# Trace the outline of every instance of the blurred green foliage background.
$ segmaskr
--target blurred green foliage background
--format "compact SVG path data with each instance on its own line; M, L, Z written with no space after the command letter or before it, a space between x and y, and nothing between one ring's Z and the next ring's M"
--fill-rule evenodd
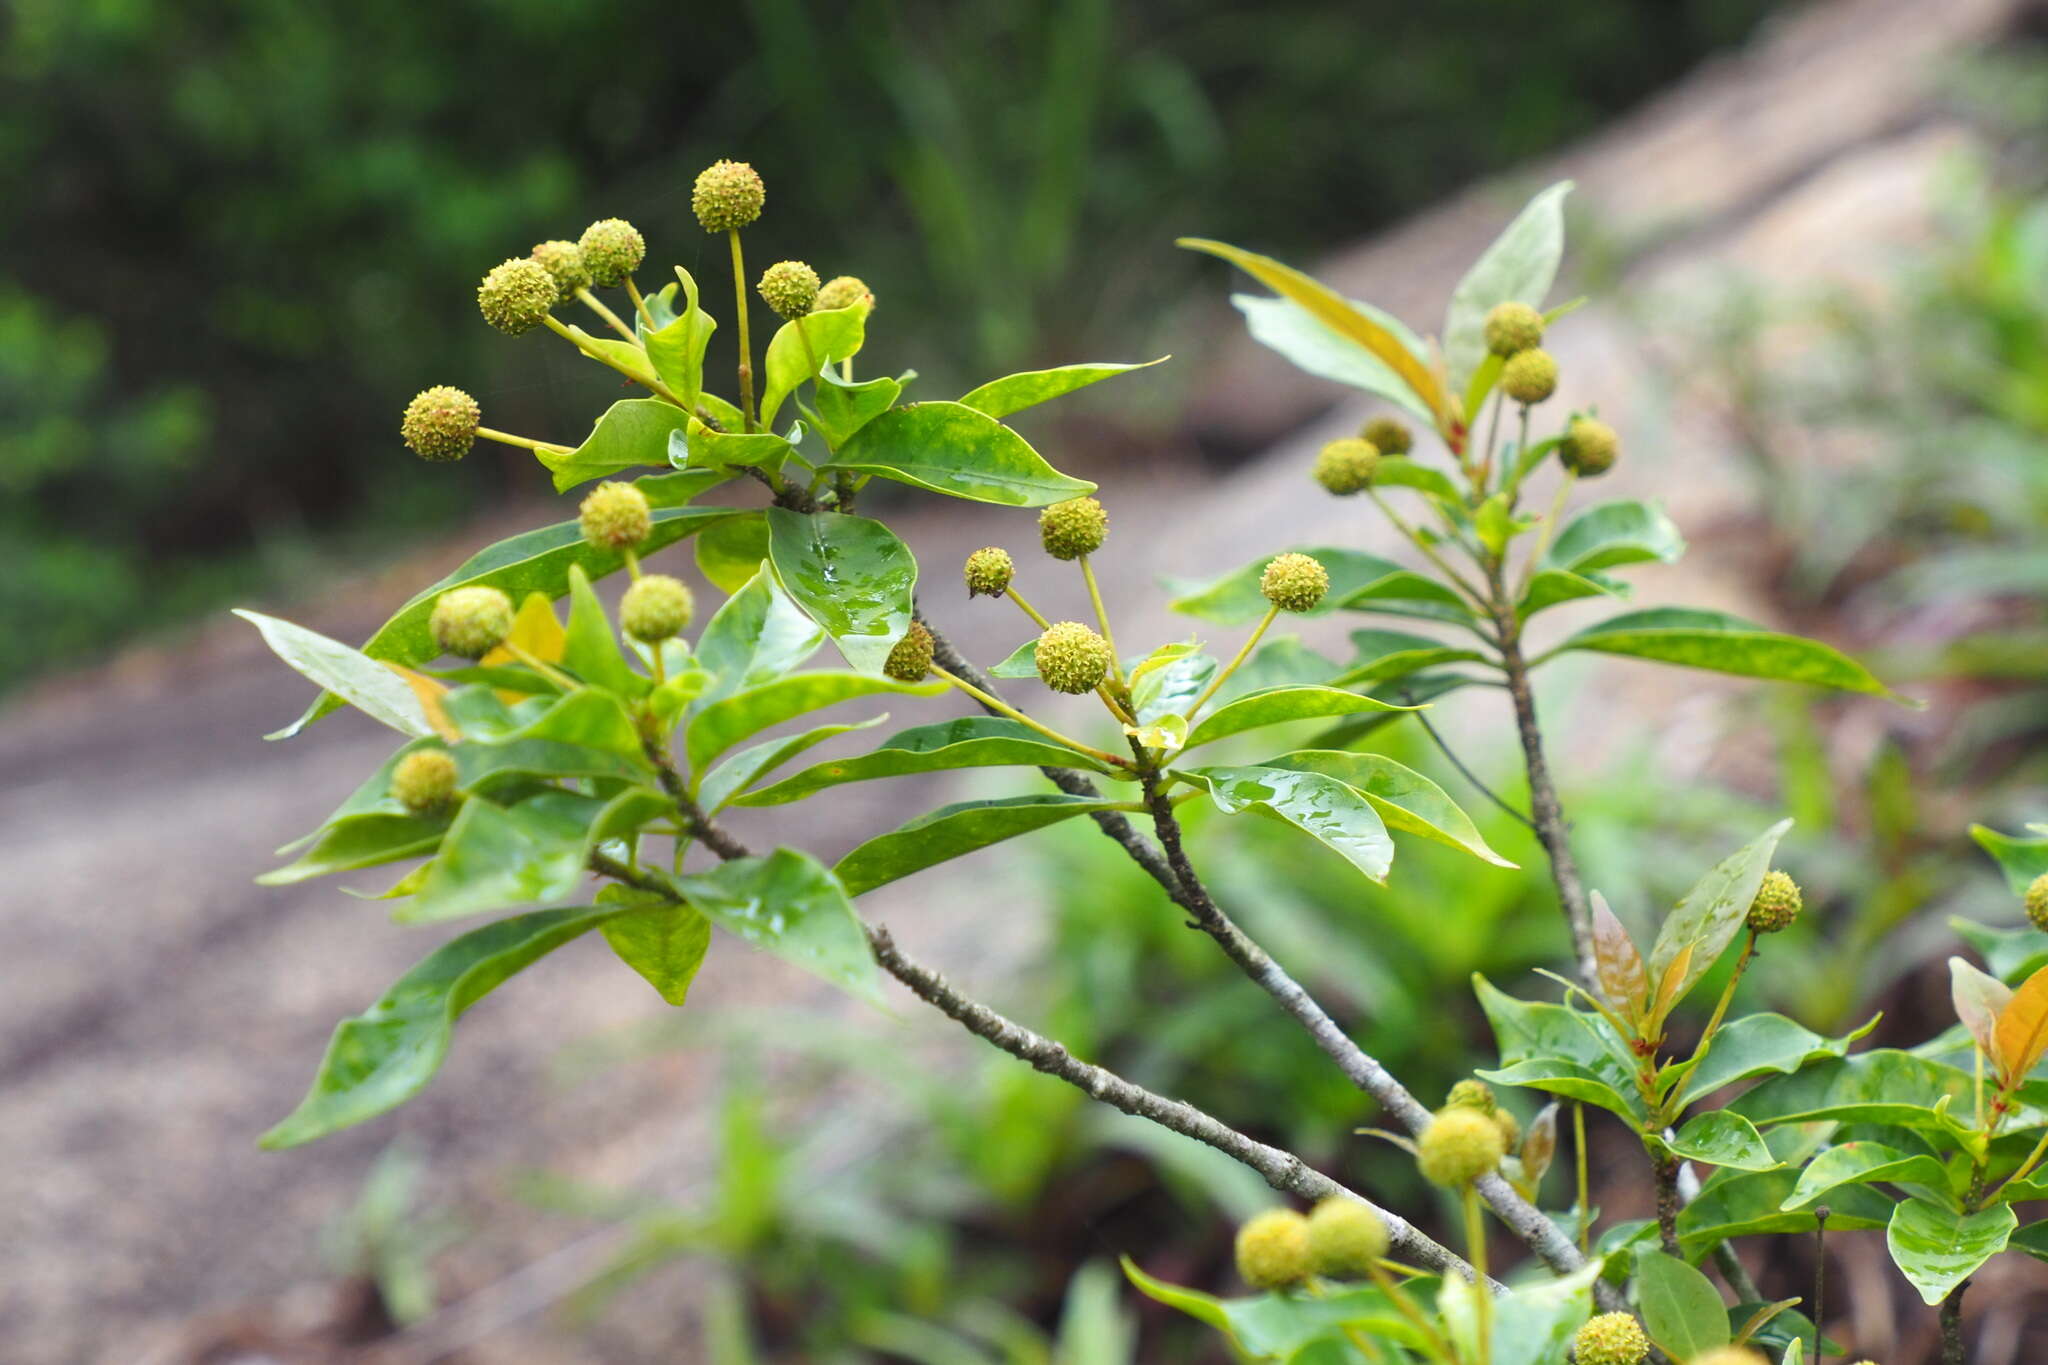
M1043 359L1120 353L1162 332L1191 264L1166 244L1189 230L1307 254L1395 219L1450 189L1586 131L1756 25L1774 0L1578 0L1568 22L1536 23L1502 0L1227 3L1223 0L968 2L751 0L725 5L477 0L293 4L277 0L15 0L0 53L0 217L10 247L0 271L0 582L0 688L256 587L274 590L444 525L478 500L538 489L530 461L481 458L431 485L409 477L394 430L403 401L428 382L468 387L503 428L564 437L602 380L565 359L451 322L488 266L604 214L628 216L657 242L656 257L694 265L704 240L687 213L690 177L721 154L753 160L768 178L773 210L753 251L866 276L927 369L941 355L979 376Z

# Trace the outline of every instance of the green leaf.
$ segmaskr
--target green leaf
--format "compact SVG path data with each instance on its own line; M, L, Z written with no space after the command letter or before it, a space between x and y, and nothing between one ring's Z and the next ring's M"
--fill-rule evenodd
M882 377L856 384L847 384L835 377L829 368L821 374L815 390L812 411L814 423L830 449L836 450L868 423L894 405L902 390L902 385L897 379Z
M734 476L730 471L710 469L692 469L640 476L632 481L648 500L651 508L679 507L691 503L704 492L728 482ZM742 518L735 516L729 521L719 523L720 528Z
M1584 509L1560 530L1544 558L1544 566L1580 573L1641 562L1675 562L1684 554L1685 543L1676 526L1657 504L1625 500L1605 502Z
M1687 1121L1674 1137L1666 1140L1666 1145L1680 1156L1712 1165L1748 1171L1774 1170L1784 1164L1774 1156L1754 1126L1745 1118L1726 1110L1713 1110L1696 1115Z
M992 677L1003 679L1025 679L1038 677L1035 659L1038 637L1033 637L1019 646L1009 655L987 670Z
M1786 1168L1762 1173L1720 1172L1705 1181L1700 1196L1680 1211L1677 1224L1682 1252L1695 1260L1722 1242L1751 1235L1810 1233L1816 1224L1810 1211L1787 1211L1782 1207L1796 1185L1796 1171ZM1893 1199L1867 1187L1850 1185L1837 1188L1829 1199L1831 1232L1883 1227L1891 1214Z
M574 324L568 324L566 329L576 341L579 349L590 358L650 387L660 378L638 343L597 336Z
M565 635L562 663L574 675L589 685L628 697L642 696L650 687L650 681L632 670L622 654L617 636L603 606L592 589L588 577L580 566L572 566L569 575L571 607Z
M737 799L741 806L769 806L800 800L833 786L877 779L975 767L1013 765L1074 767L1102 771L1102 765L1062 745L1055 744L1018 722L1001 717L967 717L916 727L889 737L875 751L815 765L777 783Z
M491 745L511 745L527 741L546 741L606 752L632 762L639 770L648 771L639 733L619 697L594 688L580 688L574 692L528 704L485 721L465 707L470 702L484 703L490 694L476 695L482 689L464 689L451 695L452 713L466 741ZM457 746L458 764L463 763L471 744Z
M1984 957L1991 974L2008 983L2018 982L2048 964L2048 936L2028 924L2011 928L1994 928L1952 916L1948 925Z
M463 803L417 895L393 915L402 923L424 923L563 899L575 891L585 877L590 849L604 839L622 836L674 808L674 803L649 788L633 787L607 802L563 791L550 791L508 807L473 795Z
M601 932L618 957L651 984L667 1004L681 1007L707 952L711 936L710 919L691 906L658 900L610 919L601 926Z
M1307 719L1406 709L1351 691L1323 686L1282 686L1247 694L1224 705L1202 718L1187 738L1188 749L1257 728Z
M753 510L740 513L705 529L695 540L693 557L699 572L715 587L729 595L740 592L752 581L769 555L769 534L764 510Z
M424 819L403 813L393 800L394 810L353 813L332 818L314 838L311 846L293 863L264 873L255 880L267 886L288 885L337 872L356 870L433 853L448 827L445 818Z
M1962 1214L1916 1196L1897 1205L1887 1229L1887 1245L1893 1260L1928 1305L1937 1305L1992 1257L2004 1249L2018 1222L2012 1208L2004 1205L1972 1214Z
M1482 661L1484 656L1475 651L1449 646L1430 637L1400 631L1369 629L1352 632L1349 637L1354 647L1354 656L1335 677L1328 680L1331 686L1348 687L1368 686L1401 678L1422 670L1450 663Z
M997 419L1115 376L1162 363L1171 356L1163 356L1153 361L1134 364L1100 363L1072 364L1050 369L1016 373L980 386L962 397L959 403Z
M1552 653L1576 650L1614 654L1747 677L1796 682L1885 697L1903 702L1858 662L1821 642L1770 632L1729 614L1685 608L1657 608L1624 614L1581 631L1558 646Z
M536 451L539 461L552 472L554 490L559 493L589 480L606 477L637 467L668 467L670 435L687 430L691 414L661 398L639 398L616 401L598 420L589 436L571 452Z
M1830 1040L1777 1013L1762 1013L1738 1017L1716 1032L1707 1055L1685 1081L1678 1100L1682 1109L1730 1084L1767 1074L1791 1074L1808 1063L1845 1056L1849 1047L1876 1026L1877 1018L1851 1033Z
M1489 847L1471 818L1442 788L1423 775L1381 755L1337 750L1301 750L1269 760L1260 766L1319 773L1345 783L1372 804L1390 829L1411 833L1463 851L1501 867L1516 867Z
M1013 507L1037 507L1091 493L1097 485L1058 473L1016 433L982 412L959 403L925 402L896 407L864 425L823 468L875 475L950 496Z
M1568 1349L1577 1331L1593 1313L1593 1287L1604 1265L1599 1259L1567 1275L1516 1286L1493 1300L1489 1365L1554 1365L1567 1359ZM1477 1360L1475 1297L1470 1285L1461 1279L1447 1279L1439 1293L1438 1308L1453 1341Z
M1634 1063L1597 1019L1563 1005L1519 1000L1505 994L1475 973L1474 989L1494 1032L1501 1059L1501 1068L1475 1073L1495 1084L1525 1086L1589 1102L1616 1114L1640 1132L1646 1118L1636 1085Z
M779 847L772 854L729 860L702 874L672 878L676 891L718 927L868 1001L880 1003L879 978L864 929L840 880L818 860L797 850Z
M1554 282L1564 247L1563 201L1573 184L1563 180L1538 193L1471 267L1452 293L1445 320L1443 346L1452 387L1462 389L1489 354L1482 330L1487 313L1501 302L1520 302L1538 308Z
M870 305L862 301L839 309L814 312L783 324L769 342L764 362L764 385L759 408L759 423L764 429L772 427L781 405L788 395L817 375L822 367L840 362L858 353L863 343L865 323Z
M1908 1153L1873 1141L1847 1141L1818 1153L1799 1173L1796 1185L1779 1207L1787 1212L1804 1209L1844 1185L1867 1185L1881 1182L1922 1185L1945 1196L1949 1193L1948 1173L1940 1161L1923 1153Z
M750 467L772 472L780 469L792 454L793 442L801 436L801 423L797 424L788 437L767 430L752 432L715 430L692 415L684 432L670 440L668 460L677 469L692 468L732 469Z
M1249 766L1191 769L1178 774L1195 780L1206 788L1214 804L1226 815L1253 811L1298 827L1343 857L1369 879L1383 884L1392 863L1393 845L1385 824L1371 802L1343 782L1318 773Z
M1510 540L1533 523L1519 520L1510 513L1506 493L1495 493L1483 502L1473 516L1473 530L1481 545L1496 557L1503 555Z
M695 407L701 396L704 354L718 323L700 309L698 285L686 270L675 268L685 305L679 314L672 308L677 285L667 286L647 300L649 312L657 325L651 332L644 321L636 321L636 329L651 364L665 384L687 407Z
M1466 506L1464 498L1447 474L1431 466L1421 464L1407 457L1389 456L1381 459L1375 467L1372 480L1375 487L1409 487L1426 493L1462 513Z
M1331 588L1315 609L1302 615L1319 616L1341 609L1368 610L1466 623L1475 619L1455 590L1382 557L1339 547L1321 546L1300 549L1323 564L1331 579ZM1274 555L1266 555L1214 580L1168 580L1168 588L1177 595L1170 606L1181 613L1223 625L1235 625L1261 618L1269 607L1259 588L1260 576Z
M1636 1287L1641 1315L1651 1341L1675 1359L1687 1360L1729 1344L1730 1336L1726 1307L1719 1293L1705 1275L1685 1261L1654 1248L1638 1248L1636 1255Z
M1982 825L1972 824L1969 831L1972 837L1998 864L2014 896L2024 897L2032 882L2048 872L2048 826L2030 826L2040 837L2030 838L2007 836Z
M732 801L735 795L777 767L818 744L842 734L868 728L886 721L887 712L859 722L822 725L795 735L772 738L742 750L719 764L704 777L698 793L699 802L708 813L714 813Z
M948 690L944 681L910 684L879 676L841 671L813 671L785 675L725 696L701 707L685 726L685 747L691 769L700 773L711 760L745 738L771 726L838 703L883 692L932 697Z
M362 646L364 655L412 667L440 656L427 623L439 595L456 587L486 585L501 588L517 603L536 592L554 601L568 592L570 566L581 566L594 581L615 571L624 564L620 552L591 546L584 540L578 521L572 520L534 530L493 545L473 556L446 577L415 595ZM637 551L644 558L701 530L740 514L741 509L718 507L672 507L653 510L650 537ZM295 734L342 703L330 694L318 699L298 721L274 737L281 739Z
M834 868L852 895L859 895L923 869L1080 815L1118 807L1119 802L1054 793L1037 793L1016 797L955 803L924 814L893 831L870 840L846 854Z
M771 561L779 584L805 613L828 633L851 668L877 674L910 625L918 568L910 549L880 521L825 510L806 515L778 507L767 509Z
M1599 573L1580 573L1552 568L1541 570L1533 576L1525 593L1517 604L1518 617L1524 621L1551 607L1595 596L1626 597L1630 592L1629 585Z
M1228 1300L1150 1277L1126 1256L1120 1259L1126 1278L1143 1294L1220 1332L1250 1357L1260 1360L1286 1360L1292 1365L1320 1365L1321 1358L1306 1353L1327 1342L1342 1342L1345 1327L1373 1339L1420 1347L1423 1338L1377 1289L1331 1285L1319 1296L1277 1293ZM1427 1280L1407 1286L1411 1298L1420 1297ZM1334 1358L1348 1365L1359 1357L1342 1353Z
M446 1055L456 1019L485 994L544 955L618 913L614 908L541 910L505 919L461 935L439 948L400 978L374 1006L337 1026L312 1087L295 1111L263 1136L259 1145L272 1150L300 1145L392 1109L423 1089Z
M1232 294L1230 302L1243 314L1250 336L1309 374L1367 392L1393 403L1432 428L1438 425L1436 417L1393 368L1367 347L1335 331L1288 299ZM1419 351L1422 343L1398 320L1362 301L1345 301L1413 351Z
M1976 1088L1970 1072L1901 1051L1879 1048L1862 1054L1812 1063L1794 1073L1766 1080L1727 1106L1760 1126L1823 1119L1947 1130L1957 1122L1945 1112L1951 1106L1959 1116L1969 1114ZM2043 1090L2036 1084L2021 1087L2021 1102L2007 1118L2007 1129L2014 1131L2048 1122L2048 1113L2040 1107Z
M757 561L756 573L718 609L699 636L697 651L698 664L717 679L695 704L700 708L744 689L781 677L809 659L823 642L824 634L789 598L773 578L771 566Z
M1784 819L1714 867L1690 889L1666 919L1648 956L1648 975L1653 982L1663 983L1666 971L1686 948L1692 950L1689 962L1671 999L1678 1000L1712 967L1743 924L1782 836L1793 822Z
M429 737L435 732L411 686L391 668L342 643L288 621L237 608L235 614L255 625L272 651L296 671L379 722L413 738ZM265 738L286 738L303 726L305 721Z
M1210 682L1219 666L1217 659L1198 652L1188 652L1166 661L1159 667L1148 670L1132 681L1132 701L1135 717L1141 725L1154 724L1170 715L1183 715Z

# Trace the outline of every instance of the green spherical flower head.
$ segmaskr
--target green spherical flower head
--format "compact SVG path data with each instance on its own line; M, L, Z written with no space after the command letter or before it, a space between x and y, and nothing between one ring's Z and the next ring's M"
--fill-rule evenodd
M1396 456L1406 455L1413 447L1413 431L1405 424L1391 417L1381 416L1368 421L1360 431L1361 438L1372 445L1383 455Z
M1502 370L1500 382L1503 391L1516 403L1531 405L1547 400L1555 391L1559 372L1555 359L1547 352L1540 349L1529 349L1517 353L1508 359Z
M762 275L757 286L760 295L778 315L786 319L801 318L812 311L820 292L819 276L809 265L800 261L783 261L769 267Z
M1573 1357L1577 1365L1640 1365L1648 1356L1649 1342L1642 1328L1633 1315L1626 1312L1610 1312L1595 1316L1580 1327L1574 1338Z
M1374 443L1362 438L1342 438L1325 444L1319 452L1314 466L1313 477L1326 491L1338 496L1350 496L1369 487L1376 472L1382 453Z
M509 596L497 588L485 586L454 588L439 597L429 619L430 633L443 652L474 660L482 657L504 642L511 632L514 619L513 605Z
M1291 1209L1272 1209L1255 1216L1242 1225L1235 1240L1235 1256L1239 1274L1249 1286L1261 1290L1279 1290L1306 1279L1311 1269L1309 1220Z
M415 815L429 815L445 808L453 802L459 778L456 762L444 749L429 748L414 751L401 759L393 772L390 794Z
M1497 1100L1490 1088L1485 1082L1475 1079L1465 1079L1454 1084L1445 1101L1445 1108L1472 1108L1488 1114L1496 1112L1498 1108Z
M572 300L579 289L592 285L592 275L582 250L577 243L561 240L552 240L536 244L531 253L532 258L546 269L556 284L559 304Z
M1490 1116L1475 1109L1459 1107L1445 1110L1436 1116L1421 1135L1418 1144L1418 1167L1427 1180L1442 1187L1462 1187L1497 1167L1507 1150L1500 1128Z
M1110 648L1104 638L1091 628L1078 622L1065 621L1053 624L1042 634L1034 652L1035 665L1042 681L1055 691L1072 695L1086 694L1099 686L1107 675L1112 661Z
M480 311L490 325L510 335L521 334L540 324L559 300L554 278L545 267L531 257L510 259L493 268L482 280L477 294Z
M2027 916L2037 929L2048 931L2048 873L2043 873L2031 882L2024 895L2024 905Z
M646 574L632 584L620 600L620 625L629 636L644 643L653 644L676 635L689 626L694 614L694 597L689 587L674 577L661 574Z
M866 299L871 309L875 298L868 286L858 277L843 275L826 282L819 290L814 306L817 311L828 311L848 307Z
M460 459L472 446L480 424L480 408L467 392L450 386L435 386L419 393L407 405L400 425L403 443L423 459L440 463Z
M1012 558L1006 551L998 547L986 547L971 554L965 562L964 575L970 598L981 595L1002 596L1013 579L1015 568Z
M1092 497L1081 497L1048 505L1041 511L1039 522L1042 543L1046 553L1059 560L1070 561L1099 550L1106 537L1108 517L1101 503Z
M1619 451L1619 436L1611 426L1595 418L1577 417L1571 420L1559 449L1560 459L1567 468L1580 477L1595 477L1608 471L1616 461Z
M1362 1278L1387 1252L1390 1239L1389 1229L1380 1215L1360 1201L1342 1196L1332 1196L1319 1202L1308 1216L1308 1233L1311 1267L1316 1274L1338 1278Z
M633 484L614 481L603 482L582 501L579 511L579 522L584 539L595 547L620 550L638 546L651 532L651 511L645 495Z
M1522 1135L1518 1119L1513 1113L1504 1107L1497 1107L1489 1116L1500 1131L1505 1151L1511 1153L1517 1151Z
M1765 876L1747 913L1747 927L1757 933L1772 933L1782 930L1794 922L1802 909L1803 897L1799 887L1790 876L1780 870L1772 870Z
M1309 611L1319 604L1329 589L1329 576L1323 565L1311 556L1290 552L1276 557L1267 564L1260 578L1260 592L1270 603L1284 611L1300 613Z
M1490 353L1504 357L1509 357L1539 346L1543 338L1545 325L1541 312L1524 303L1509 301L1496 305L1486 316L1483 326L1484 338Z
M720 233L743 228L758 218L765 202L765 187L759 174L748 163L720 160L699 174L693 188L692 209L706 232Z
M617 217L591 223L584 231L578 244L592 283L602 288L619 285L638 268L645 256L645 242L641 233L629 222Z
M934 655L935 641L929 629L921 622L913 621L904 635L894 646L884 662L883 671L886 676L899 682L916 683L925 680L931 671Z

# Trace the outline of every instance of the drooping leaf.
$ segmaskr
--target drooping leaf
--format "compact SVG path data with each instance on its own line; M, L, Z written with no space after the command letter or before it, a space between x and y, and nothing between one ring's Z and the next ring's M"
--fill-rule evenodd
M1465 623L1476 619L1454 589L1387 559L1339 547L1321 546L1300 549L1323 564L1330 578L1330 589L1317 607L1303 615L1318 616L1342 609L1373 611ZM1258 620L1269 608L1258 583L1273 555L1264 555L1219 578L1168 580L1169 590L1175 593L1172 609L1223 626Z
M820 743L848 732L869 728L887 721L887 712L862 721L819 726L795 735L773 738L744 749L722 761L705 776L700 785L697 799L708 813L716 812L751 785L779 766Z
M263 873L256 881L265 886L288 885L332 873L363 869L432 853L445 833L448 824L444 817L420 818L396 809L345 814L332 818L314 838L311 845L291 864Z
M1646 1331L1655 1344L1675 1359L1689 1360L1729 1344L1730 1336L1726 1306L1708 1277L1687 1262L1655 1248L1644 1247L1636 1250L1636 1285L1640 1310Z
M955 497L1013 507L1037 507L1091 493L1097 485L1056 472L1023 438L986 414L957 402L922 402L893 408L864 425L823 468L870 474Z
M1754 1126L1746 1119L1727 1110L1711 1110L1691 1117L1665 1145L1682 1157L1712 1165L1748 1171L1764 1171L1776 1169L1783 1164L1772 1153Z
M1261 766L1324 774L1345 783L1372 804L1390 829L1407 832L1459 849L1501 867L1516 866L1490 848L1469 815L1438 785L1421 774L1381 755L1337 750L1301 750L1269 760Z
M1393 844L1384 822L1371 802L1345 783L1319 773L1266 767L1212 767L1184 772L1205 787L1217 808L1227 815L1253 811L1298 827L1343 857L1369 879L1383 884L1393 859Z
M1153 361L1133 364L1101 363L1079 363L1043 370L1016 373L984 384L961 397L959 403L997 419L1115 376L1163 363L1171 356L1163 356Z
M337 1026L311 1090L293 1113L263 1136L261 1146L272 1150L300 1145L394 1108L422 1090L445 1058L456 1019L485 994L542 956L618 913L614 908L540 910L508 918L466 933L437 949L399 979L373 1007Z
M1055 766L1102 770L1098 763L1008 718L982 716L960 718L917 727L893 735L871 752L819 764L740 798L736 804L747 806L777 805L795 801L840 784L940 771L1000 765Z
M850 893L856 896L923 869L1076 816L1114 808L1118 802L1055 793L1037 793L1012 798L959 802L934 810L853 849L834 868Z
M1884 1183L1923 1185L1948 1197L1948 1174L1941 1162L1924 1153L1908 1153L1877 1142L1849 1140L1818 1153L1799 1173L1797 1183L1780 1205L1784 1211L1805 1209L1842 1186Z
M414 739L434 735L434 727L413 690L395 670L342 643L291 622L243 609L235 609L235 614L255 625L273 652L296 671L378 721ZM296 732L298 725L265 738L282 738Z
M763 363L764 381L758 416L763 429L772 427L784 399L811 379L825 366L835 364L858 353L864 341L865 321L871 305L863 301L838 309L817 311L786 323L771 337Z
M1666 969L1682 950L1692 948L1692 959L1676 993L1680 999L1712 966L1742 926L1782 836L1792 823L1784 819L1714 867L1691 888L1665 920L1647 959L1650 976L1661 981Z
M1618 1007L1626 1007L1625 1017L1640 1019L1646 1015L1650 1004L1649 984L1643 959L1626 929L1612 911L1602 893L1592 892L1593 944L1600 992Z
M1999 1016L2013 998L2013 991L2000 980L1979 970L1960 957L1950 957L1949 962L1951 973L1951 997L1957 1016L1985 1056L1990 1059L1996 1055L1995 1038Z
M1539 309L1555 278L1564 247L1563 200L1573 186L1569 180L1548 187L1533 198L1478 259L1454 289L1446 313L1443 343L1452 388L1462 390L1488 354L1482 328L1488 311L1502 302L1515 301Z
M1901 700L1859 663L1827 645L1808 639L1775 633L1725 613L1684 608L1656 608L1617 616L1573 635L1552 653L1579 650L1627 656L1740 676L1803 683Z
M714 614L699 636L697 651L698 664L711 673L716 681L697 701L698 707L789 673L810 658L824 641L824 633L785 594L765 562L757 562L756 571Z
M694 907L658 900L610 919L601 926L601 933L618 957L652 986L667 1004L682 1006L707 952L711 936L711 922Z
M882 522L826 510L804 514L777 507L767 509L771 561L779 584L808 616L826 631L851 667L861 672L877 673L910 624L918 570L914 555Z
M746 587L769 557L769 538L765 510L753 510L738 514L707 528L696 537L693 546L693 558L700 573L715 587L729 595L737 593Z
M718 698L700 707L685 726L685 748L692 771L702 772L709 762L738 742L773 725L848 700L883 693L935 696L948 690L943 681L910 684L879 676L841 671L813 671L788 674Z
M1281 686L1245 695L1202 716L1187 738L1188 749L1257 728L1300 720L1407 709L1354 692L1324 686Z
M2033 881L2048 872L2048 827L2032 825L2036 837L2017 837L2005 835L1981 825L1970 826L1970 834L1992 857L1999 865L2013 894L2023 897Z
M1643 562L1677 562L1687 547L1677 527L1658 505L1624 499L1593 505L1576 514L1558 533L1544 557L1544 566L1580 573Z
M1277 352L1306 373L1370 393L1393 403L1434 429L1438 419L1392 367L1371 349L1329 327L1290 299L1233 294L1230 300L1243 316L1252 339ZM1419 353L1421 344L1397 319L1358 300L1346 300L1352 308Z
M685 410L659 398L640 398L617 401L599 418L589 436L572 451L560 452L545 449L535 452L540 462L552 472L555 492L562 492L589 480L608 477L636 467L668 467L670 435L685 430L692 417Z
M679 894L717 926L864 999L880 1002L879 978L863 927L839 878L811 855L780 847L767 856L741 858L722 863L706 873L672 879Z
M2018 1222L2011 1206L2001 1205L1971 1215L1954 1211L1924 1198L1912 1197L1898 1204L1887 1227L1887 1246L1893 1261L1929 1305L1939 1305L1949 1293L2005 1247Z

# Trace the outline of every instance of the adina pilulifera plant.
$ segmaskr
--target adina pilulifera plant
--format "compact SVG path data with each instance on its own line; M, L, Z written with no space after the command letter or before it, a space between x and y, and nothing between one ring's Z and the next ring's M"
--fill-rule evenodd
M587 485L573 517L486 548L408 601L359 651L277 619L245 612L282 656L324 690L286 736L349 704L401 733L400 747L268 882L413 862L387 896L406 923L495 916L437 948L382 1001L340 1026L307 1096L263 1141L289 1147L376 1117L429 1083L460 1011L546 953L592 932L668 1006L683 1006L716 929L871 1000L885 977L989 1043L1100 1101L1216 1148L1307 1206L1262 1212L1239 1232L1237 1264L1269 1329L1329 1359L1492 1365L1497 1322L1546 1340L1630 1365L1638 1346L1746 1349L1793 1319L1731 1320L1691 1263L1734 1234L1680 1214L1680 1167L1710 1167L1707 1189L1804 1162L1801 1189L1829 1159L1788 1089L1864 1059L1774 1016L1727 1016L1745 964L1798 916L1803 896L1771 863L1782 826L1712 868L1641 955L1613 912L1581 886L1536 720L1530 674L1557 654L1592 651L1881 694L1868 672L1828 647L1697 610L1626 611L1531 655L1524 631L1552 607L1621 596L1618 568L1676 558L1683 541L1652 504L1609 501L1568 516L1571 491L1621 458L1621 437L1593 413L1569 410L1549 437L1530 429L1563 380L1547 342L1569 306L1541 311L1561 253L1561 186L1539 195L1455 292L1440 346L1408 338L1297 270L1217 242L1183 243L1235 263L1278 294L1237 300L1259 334L1325 372L1328 346L1356 348L1348 374L1394 408L1318 453L1313 483L1383 517L1415 550L1416 568L1344 548L1275 546L1174 601L1208 630L1246 630L1214 654L1198 638L1120 647L1111 602L1128 590L1096 485L1055 470L1004 417L1143 366L1074 365L1001 377L960 397L902 401L912 375L855 377L876 297L863 280L784 260L750 286L741 243L767 201L761 175L726 159L695 178L692 213L732 258L732 328L720 330L688 270L643 293L648 241L629 221L609 217L490 269L476 295L485 322L512 337L543 329L634 386L572 444L494 430L461 388L428 387L403 409L402 442L431 463L461 458L477 438L531 450L559 494ZM859 898L925 868L1084 814L1151 876L1171 913L1208 936L1403 1133L1388 1133L1462 1209L1463 1257L1385 1207L1212 1115L1148 1090L959 992L857 908ZM1372 881L1391 875L1398 832L1504 865L1447 791L1364 743L1447 692L1486 681L1510 697L1527 764L1533 826L1549 860L1578 970L1562 1003L1519 1001L1478 983L1504 1056L1431 1113L1245 931L1204 878L1178 813L1188 802L1281 820ZM793 842L758 851L726 827L724 811L818 798L855 782L989 765L1013 769L1018 793L936 808L828 863ZM915 552L857 502L875 478L1037 519L1039 559L986 545L921 604ZM1986 1191L2032 1189L1997 1141L2048 1120L2021 1083L2037 1055L1997 1031L2035 998L1978 985L1969 999L1993 1069L1979 1125L1952 1133L1978 1183L1952 1200L1966 1218L2010 1207ZM1640 1140L1656 1174L1660 1220L1594 1231L1583 1138L1585 1105L1612 1110ZM783 772L801 753L861 727L786 729L827 706L881 701L946 709L862 754ZM1264 636L1281 616L1307 624L1334 613L1388 613L1455 638L1368 631L1348 664ZM935 614L982 597L1018 631L1009 656L983 669L962 655ZM1664 1056L1671 1013L1746 928L1736 967L1691 1050ZM1488 1212L1543 1265L1507 1290L1487 1275ZM1093 619L1051 621L1028 598L1044 575L1077 575ZM1582 1172L1570 1204L1541 1207L1567 1102ZM692 540L714 608L699 625L692 585L645 563ZM1335 727L1319 741L1266 758L1242 747L1308 721ZM1523 1123L1493 1087L1552 1090L1559 1100ZM1184 1309L1205 1302L1125 1264L1134 1285ZM748 318L757 296L783 321L757 352ZM1852 1175L1825 1190L1839 1218L1860 1218ZM1699 1098L1762 1077L1731 1104L1686 1117ZM1524 495L1554 469L1548 512L1524 510ZM731 389L717 382L713 336L730 340ZM617 573L627 582L613 614L597 586ZM1919 1180L1883 1165L1867 1179Z

